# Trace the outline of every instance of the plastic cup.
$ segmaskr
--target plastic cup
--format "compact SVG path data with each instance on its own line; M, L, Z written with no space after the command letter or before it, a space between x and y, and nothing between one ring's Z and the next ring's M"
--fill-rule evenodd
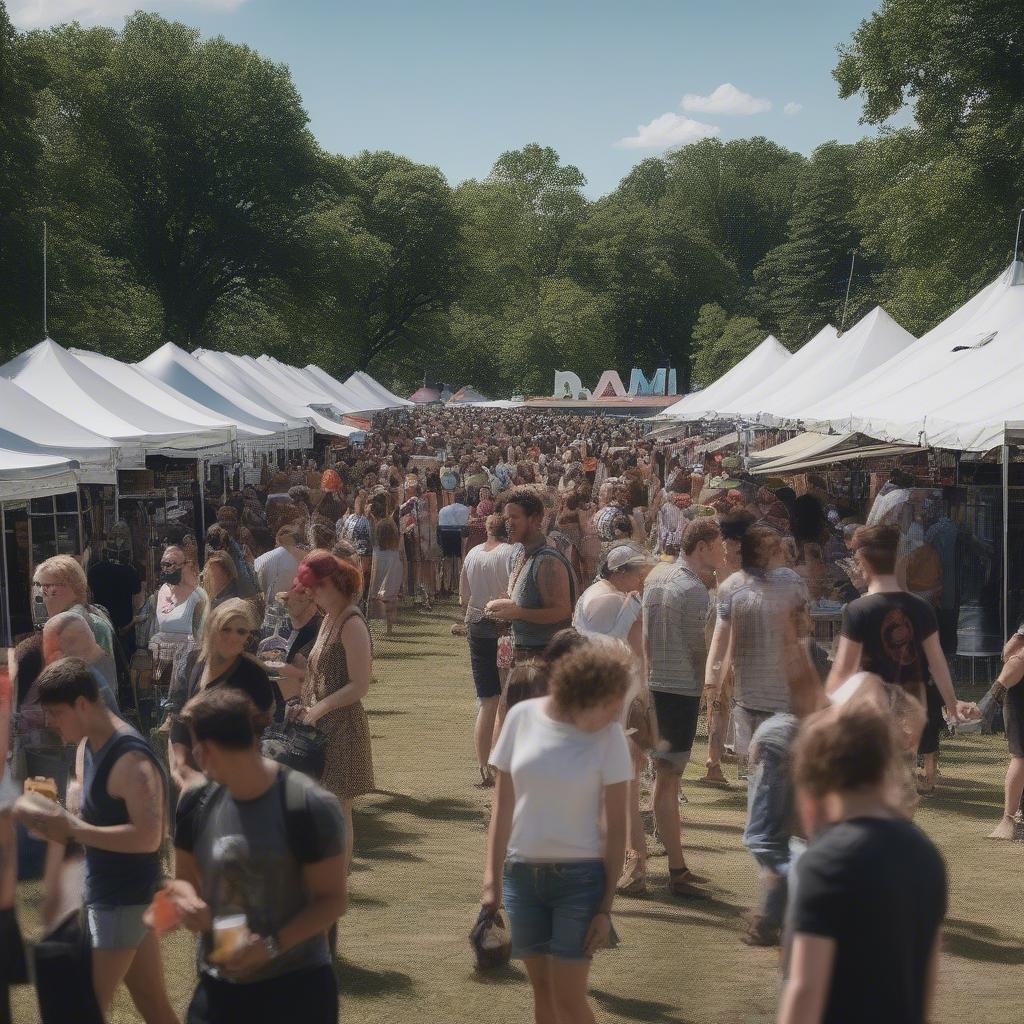
M249 933L246 915L241 914L216 917L213 922L213 958L222 962L228 959L245 945Z

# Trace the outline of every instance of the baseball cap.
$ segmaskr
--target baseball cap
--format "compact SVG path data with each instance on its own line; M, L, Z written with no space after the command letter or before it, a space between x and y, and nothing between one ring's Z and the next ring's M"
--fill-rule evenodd
M607 571L614 572L629 567L640 567L655 564L655 559L645 551L628 544L615 547L609 551L606 562Z

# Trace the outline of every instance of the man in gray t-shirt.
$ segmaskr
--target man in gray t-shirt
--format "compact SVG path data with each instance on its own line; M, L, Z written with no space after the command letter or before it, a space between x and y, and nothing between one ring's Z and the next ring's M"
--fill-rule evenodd
M305 777L261 757L253 719L257 711L243 692L227 687L207 689L187 704L181 717L191 731L199 765L214 782L204 787L185 791L179 803L175 833L177 879L168 889L185 926L198 933L199 984L187 1019L211 1024L248 1019L287 1019L301 1005L301 1020L324 1024L337 1019L337 994L326 933L345 909L347 899L343 817L338 800ZM218 920L245 915L239 943L233 947L218 935ZM257 992L260 1015L252 1016Z

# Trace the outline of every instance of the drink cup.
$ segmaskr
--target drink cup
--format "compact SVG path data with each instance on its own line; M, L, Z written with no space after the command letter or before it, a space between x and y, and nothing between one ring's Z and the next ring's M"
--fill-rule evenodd
M246 915L241 914L216 917L213 923L213 953L211 959L220 962L225 961L244 946L248 938L249 933Z
M58 790L54 779L39 776L26 779L23 790L27 793L35 793L46 798L56 803L58 799Z

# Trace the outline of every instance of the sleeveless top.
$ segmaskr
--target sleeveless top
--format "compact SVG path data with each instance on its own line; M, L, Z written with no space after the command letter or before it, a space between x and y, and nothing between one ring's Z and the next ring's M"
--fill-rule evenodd
M149 853L119 853L86 846L86 904L102 906L126 906L148 904L159 885L162 874L159 849ZM105 827L128 824L130 820L124 800L112 796L106 791L110 773L118 760L127 753L138 752L149 758L158 768L166 798L167 783L163 768L153 750L137 731L128 727L117 730L95 754L87 744L84 758L82 819L88 824Z
M176 634L193 635L193 621L196 605L205 599L205 592L197 586L190 595L181 603L174 606L170 611L164 612L160 610L160 590L156 596L156 631Z
M523 554L523 561L513 573L509 585L509 596L517 606L526 609L538 609L543 607L536 576L544 558L556 558L565 568L568 577L570 592L570 609L574 608L577 600L577 583L575 573L570 563L557 549L545 544L531 554ZM565 620L546 625L517 620L511 621L511 632L515 648L539 650L544 648L556 632L571 625L571 613Z

